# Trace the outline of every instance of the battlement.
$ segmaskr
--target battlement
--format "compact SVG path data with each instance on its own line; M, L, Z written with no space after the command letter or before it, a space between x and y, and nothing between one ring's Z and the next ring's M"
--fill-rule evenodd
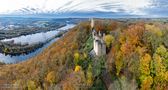
M95 25L93 18L91 21L92 35L94 42L93 40L94 46L94 51L97 56L101 56L106 55L106 47L105 40L104 42L105 33L103 33L99 31L97 32L94 28L94 23Z

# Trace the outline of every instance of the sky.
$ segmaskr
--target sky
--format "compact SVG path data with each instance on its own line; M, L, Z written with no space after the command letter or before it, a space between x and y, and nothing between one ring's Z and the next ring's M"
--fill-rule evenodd
M60 15L73 15L80 16L78 15L98 16L135 16L154 17L167 17L168 15L168 0L0 0L0 14L5 15L30 15L28 14L34 15L39 14L43 14L47 15L48 14L53 15L51 14Z

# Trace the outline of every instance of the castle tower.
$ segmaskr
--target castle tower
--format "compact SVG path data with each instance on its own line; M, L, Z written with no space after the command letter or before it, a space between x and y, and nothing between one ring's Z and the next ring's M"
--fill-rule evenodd
M94 21L92 17L91 22L91 29L95 28L94 27Z
M94 28L94 24L95 24L93 19L91 19L91 23L92 33L93 41L94 39L93 43L94 47L93 45L94 48L93 49L96 55L97 56L101 56L106 55L106 45L104 39L105 33L97 32Z

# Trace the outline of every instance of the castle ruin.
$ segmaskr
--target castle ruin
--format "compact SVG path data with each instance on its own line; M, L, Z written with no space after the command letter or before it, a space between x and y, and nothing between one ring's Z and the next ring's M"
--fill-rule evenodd
M93 21L95 20L91 19L91 27L92 31L93 43L94 47L93 45L94 48L93 49L96 55L97 56L101 56L106 55L106 45L104 39L105 35L106 34L99 31L96 31L94 27L95 22Z

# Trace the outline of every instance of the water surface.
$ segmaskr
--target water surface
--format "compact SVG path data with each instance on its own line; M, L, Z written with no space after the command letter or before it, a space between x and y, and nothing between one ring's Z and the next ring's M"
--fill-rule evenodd
M47 41L47 40L52 38L56 35L62 30L67 30L75 26L74 24L67 24L67 25L63 27L53 31L43 32L29 35L17 37L9 39L5 39L1 41L5 41L3 42L8 41L14 40L14 43L20 43L22 44L27 43L31 44L40 42L44 42ZM31 58L37 55L50 45L59 39L60 38L56 38L52 39L49 43L45 44L42 48L40 48L33 52L26 55L13 56L2 54L4 53L0 53L0 62L9 63L15 63L23 61Z

